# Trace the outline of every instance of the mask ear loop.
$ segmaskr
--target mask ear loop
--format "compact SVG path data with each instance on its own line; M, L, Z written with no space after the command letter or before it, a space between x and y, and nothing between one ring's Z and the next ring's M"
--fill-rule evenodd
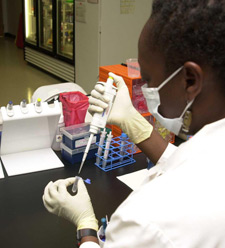
M183 66L182 66L178 69L165 80L158 88L159 91L165 84L166 84L174 77L183 69Z

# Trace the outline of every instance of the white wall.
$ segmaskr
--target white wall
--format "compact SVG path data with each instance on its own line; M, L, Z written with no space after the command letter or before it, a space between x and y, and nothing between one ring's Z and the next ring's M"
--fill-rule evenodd
M123 62L126 63L126 59L131 58L137 58L138 54L138 41L141 31L143 27L150 15L151 11L152 4L152 0L137 0L133 2L135 10L129 14L120 14L120 0L112 0L109 6L109 1L103 0L102 5L101 24L102 22L101 35L100 62L100 66L105 65L119 64ZM131 6L133 6L132 3L131 1Z
M76 83L83 87L86 92L90 93L98 79L99 70L99 66L108 65L119 64L126 61L126 58L137 57L137 48L139 35L144 25L151 13L152 0L133 0L134 7L134 11L128 14L121 14L121 0L99 0L99 4L93 4L86 2L86 23L75 22L75 59Z
M17 34L18 27L19 23L19 18L20 14L22 11L22 1L20 0L2 0L3 8L3 19L4 29L4 33L9 33L16 36Z
M86 23L79 22L75 22L75 73L76 83L86 90L85 91L89 93L93 87L93 83L97 81L98 73L96 69L99 63L98 59L99 27L99 4L94 4L86 3L87 8L86 9Z

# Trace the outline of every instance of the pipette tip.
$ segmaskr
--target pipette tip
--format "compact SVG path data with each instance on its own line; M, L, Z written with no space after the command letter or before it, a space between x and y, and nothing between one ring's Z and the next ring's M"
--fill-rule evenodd
M79 169L78 174L80 174L82 168L85 160L82 160L82 162Z

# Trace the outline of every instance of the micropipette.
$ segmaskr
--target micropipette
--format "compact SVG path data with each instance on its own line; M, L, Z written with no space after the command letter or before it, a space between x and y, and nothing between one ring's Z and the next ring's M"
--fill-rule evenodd
M109 77L106 83L100 82L98 83L105 86L105 90L103 96L107 96L108 100L109 98L108 107L105 109L104 109L103 113L95 113L93 116L90 126L90 137L85 150L84 153L78 174L80 174L82 168L85 161L92 142L92 140L95 134L96 134L99 132L100 128L105 128L106 122L112 107L113 102L116 94L116 90L117 88L113 86L113 81L114 81L112 77Z

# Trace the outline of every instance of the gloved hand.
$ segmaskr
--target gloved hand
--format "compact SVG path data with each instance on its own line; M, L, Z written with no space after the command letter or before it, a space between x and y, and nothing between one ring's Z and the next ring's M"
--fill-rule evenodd
M152 133L153 127L133 106L130 98L128 89L122 77L116 75L110 72L109 74L114 80L118 89L116 97L114 103L107 121L107 123L117 125L126 133L133 143L137 144L145 140L150 137L151 133ZM91 93L91 97L89 99L90 104L88 110L92 115L96 112L101 113L108 105L109 99L105 96L103 96L104 92L104 86L97 83L94 89Z
M59 180L55 182L50 182L45 188L43 197L43 201L44 205L49 212L55 214L64 218L70 221L76 225L78 230L82 229L87 228L93 229L97 231L98 229L98 224L95 216L90 198L85 185L82 179L78 181L78 192L76 195L72 195L67 191L67 187L73 184L75 180L74 176L73 178L68 178L64 180Z

